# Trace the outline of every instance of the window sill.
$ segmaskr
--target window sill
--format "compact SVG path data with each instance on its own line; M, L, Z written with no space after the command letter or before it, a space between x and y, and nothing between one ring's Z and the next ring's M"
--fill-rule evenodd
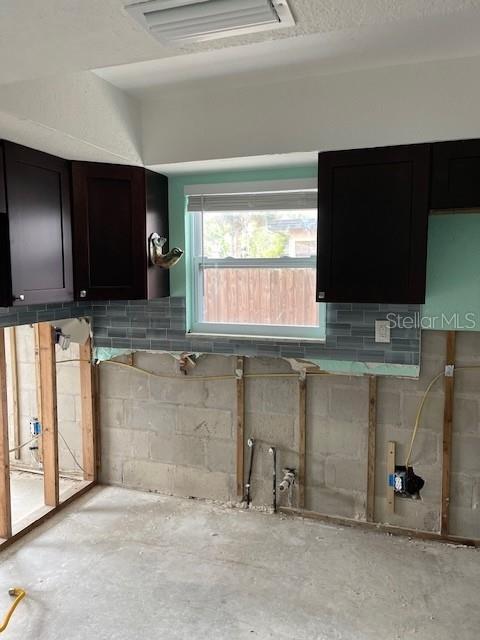
M326 338L322 337L320 338L294 337L290 336L286 337L266 335L251 335L227 333L229 334L202 332L187 332L185 337L211 338L217 338L255 342L267 342L265 341L276 342L307 343L322 344L326 344Z

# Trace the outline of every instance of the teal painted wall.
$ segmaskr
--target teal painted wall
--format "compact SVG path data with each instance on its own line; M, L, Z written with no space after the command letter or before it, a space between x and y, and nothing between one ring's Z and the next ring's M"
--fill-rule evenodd
M480 212L478 213L458 213L431 215L429 219L427 271L427 289L426 302L422 310L422 328L469 330L480 331Z
M308 166L264 170L234 171L185 175L169 178L169 247L177 246L188 249L185 245L185 210L186 200L184 194L185 185L202 184L210 184L230 182L244 182L308 178L317 177L317 165ZM171 296L185 296L189 285L189 277L187 273L187 260L182 260L170 273Z

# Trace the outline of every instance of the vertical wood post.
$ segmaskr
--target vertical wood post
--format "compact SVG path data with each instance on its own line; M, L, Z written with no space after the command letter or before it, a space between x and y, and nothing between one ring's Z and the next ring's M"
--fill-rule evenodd
M7 397L6 363L5 354L5 333L3 328L0 328L0 538L8 538L12 536L11 513L10 479L9 458L8 418Z
M79 354L80 360L81 413L82 417L82 438L83 458L84 480L95 481L97 474L96 449L95 392L94 372L91 362L92 352L90 337L86 343L80 346Z
M244 493L244 471L245 439L245 391L244 368L244 357L237 357L236 362L236 384L237 406L236 417L237 427L236 431L237 441L236 447L237 451L236 472L236 484L237 496L243 497Z
M387 474L388 480L391 475L395 473L396 451L396 443L390 440L387 447ZM389 484L387 486L387 511L392 515L395 511L395 498L394 487Z
M37 417L41 424L43 423L42 410L42 379L40 369L39 335L39 324L33 324L34 338L35 364L36 386ZM38 458L39 462L43 462L43 436L42 435L37 439L38 449Z
M443 431L442 481L441 518L441 535L447 535L449 526L450 488L451 480L451 459L453 419L454 381L455 350L456 348L456 331L447 331L446 358L446 366L444 381L444 408Z
M57 405L55 347L54 342L54 329L49 323L38 323L38 332L39 367L41 387L41 406L44 478L44 497L45 505L54 507L59 504L59 479Z
M374 375L369 378L369 403L368 426L368 442L367 465L367 495L366 518L368 522L373 522L375 518L375 473L376 451L376 423L377 401L377 379Z
M303 372L300 376L298 381L299 403L299 413L298 417L299 421L299 457L298 480L298 484L299 488L298 493L298 506L301 510L305 508L305 493L306 471L306 412L307 390L307 383L306 372Z
M21 454L19 447L21 437L20 434L20 421L19 400L18 377L18 365L17 350L16 329L15 325L9 329L10 358L11 366L12 392L13 429L14 437L14 445L15 449L14 456L16 460L20 460Z

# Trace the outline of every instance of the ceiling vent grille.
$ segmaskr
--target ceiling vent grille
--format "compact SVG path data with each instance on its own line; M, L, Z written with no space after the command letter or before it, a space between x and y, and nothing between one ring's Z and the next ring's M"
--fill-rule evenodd
M128 5L126 9L149 33L165 44L176 43L180 44L218 39L232 36L293 26L295 22L286 0L149 0Z

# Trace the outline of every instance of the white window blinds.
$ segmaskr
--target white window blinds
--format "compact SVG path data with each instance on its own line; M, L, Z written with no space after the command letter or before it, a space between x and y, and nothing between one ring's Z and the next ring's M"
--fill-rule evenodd
M209 211L215 212L232 211L255 211L317 209L317 190L305 190L303 191L287 191L248 193L189 195L187 209L190 212Z

